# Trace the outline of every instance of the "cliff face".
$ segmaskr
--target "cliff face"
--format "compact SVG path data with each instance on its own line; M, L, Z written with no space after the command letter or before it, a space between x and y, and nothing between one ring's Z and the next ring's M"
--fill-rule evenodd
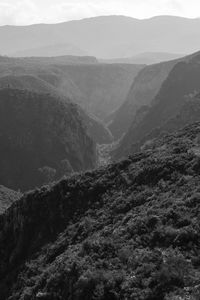
M139 147L146 141L151 131L161 126L170 119L174 117L178 114L186 100L188 96L192 95L199 91L200 83L200 77L199 56L198 54L186 61L178 62L169 74L167 78L162 85L160 90L154 99L152 105L149 110L138 124L134 119L128 131L122 140L117 150L113 154L113 159L118 159L132 152L134 147L132 144L135 144L135 151L138 151Z
M52 180L57 178L63 163L66 159L70 163L73 171L79 171L94 168L96 160L96 145L88 135L77 107L71 103L54 97L48 94L38 94L24 91L9 89L0 90L0 155L1 159L0 164L0 183L15 190L19 189L26 190L42 184L48 178Z
M62 181L51 187L46 187L36 191L26 194L0 217L0 300L39 299L65 299L88 300L97 299L101 300L114 299L152 299L159 300L192 297L198 297L200 269L199 256L200 239L199 216L200 203L199 168L199 149L200 123L196 123L172 135L167 135L161 139L154 141L149 149L132 156L128 159L101 169L72 177Z

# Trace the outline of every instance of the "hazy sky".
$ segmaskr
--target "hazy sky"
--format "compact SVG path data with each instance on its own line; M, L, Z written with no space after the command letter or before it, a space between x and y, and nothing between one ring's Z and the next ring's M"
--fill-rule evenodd
M52 23L101 15L110 15L117 14L131 16L137 18L146 18L157 15L175 15L189 17L200 17L200 0L0 0L0 25L11 24L19 25L37 23Z

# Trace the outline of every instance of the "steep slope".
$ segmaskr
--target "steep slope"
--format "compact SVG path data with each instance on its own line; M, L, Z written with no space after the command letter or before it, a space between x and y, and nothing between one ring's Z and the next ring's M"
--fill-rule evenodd
M159 91L163 83L176 63L178 61L176 60L148 66L141 70L134 80L125 100L120 107L107 118L109 124L109 128L115 138L115 139L119 139L122 135L126 133L133 120L138 109L145 105L151 106L153 100Z
M0 28L0 38L1 42L0 49L1 54L12 55L19 51L29 51L31 48L31 55L34 55L33 48L42 48L51 45L57 45L65 43L70 44L93 56L101 58L109 58L128 57L140 53L147 52L157 52L182 53L184 48L184 53L191 53L196 51L200 48L199 31L200 19L189 19L171 16L163 16L140 20L128 17L120 16L104 16L99 17L67 22L58 24L48 24L50 25L41 24L29 26L4 26Z
M82 120L87 130L88 135L92 138L95 143L100 144L108 144L113 142L113 136L110 131L104 123L93 115L89 114L79 107L77 107L78 110L80 114Z
M182 128L188 124L191 124L196 122L200 120L200 95L195 95L197 96L188 97L183 103L183 104L177 114L171 118L170 118L160 126L155 128L146 136L145 135L145 139L147 142L141 147L144 148L148 148L154 140L156 138L167 133L174 132Z
M64 98L65 93L63 93L46 81L37 77L30 75L9 75L7 76L0 77L0 89L6 88L23 90L27 90L39 93L46 93L50 94L56 98L60 97ZM85 112L80 106L79 109L80 113L88 132L88 133L92 138L95 142L100 144L112 142L113 138L112 135L106 126L99 120L94 116Z
M180 110L185 101L186 97L190 96L194 94L200 90L200 54L198 53L186 61L183 61L176 64L163 84L159 92L153 101L154 103L149 109L142 119L138 123L134 120L129 130L120 143L120 144L116 151L114 151L113 159L118 159L126 155L133 150L133 147L131 151L131 145L135 144L135 151L146 141L149 134L156 128L161 126L170 119L176 116Z
M200 130L200 123L196 123L175 134L166 136L160 140L155 141L151 149L132 156L128 159L101 169L72 177L62 181L51 188L47 187L27 194L19 201L14 204L0 219L0 280L1 300L35 299L86 300L94 299L105 300L130 299L143 300L152 299L156 300L173 299L198 299L200 292L199 286L200 266L199 252L200 242L199 212L200 206L199 142Z
M175 60L174 60L153 65L147 66L140 71L134 80L126 99L122 105L115 111L109 115L107 119L108 126L116 140L117 139L121 138L128 130L131 124L136 116L137 111L144 106L151 106L154 102L157 95L162 85L176 64L181 61L186 62L190 61L194 58L199 56L199 51L192 54Z
M14 191L3 186L0 186L0 214L1 214L16 201L23 195L19 192Z
M111 65L103 64L97 64L99 65L77 66L66 66L60 67L60 72L62 72L62 77L58 84L58 88L62 90L65 94L67 91L66 85L70 79L74 84L77 89L77 94L80 93L79 100L79 104L88 111L92 113L101 119L105 119L112 111L117 109L121 105L125 99L133 81L135 77L138 73L143 67L143 65L112 64Z
M94 168L96 161L96 149L95 144L88 134L80 113L76 105L48 94L39 94L27 91L8 89L2 89L0 92L0 178L1 184L6 186L15 190L19 189L26 190L42 184L46 181L51 181L59 176L62 168L63 163L67 160L74 171L79 171Z

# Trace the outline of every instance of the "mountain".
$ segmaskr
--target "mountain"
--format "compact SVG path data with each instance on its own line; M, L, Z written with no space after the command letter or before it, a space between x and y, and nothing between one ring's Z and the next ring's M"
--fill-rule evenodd
M27 190L56 179L66 174L63 170L69 166L71 171L80 171L94 168L96 163L96 146L93 140L88 134L82 114L76 105L62 98L55 97L49 94L40 94L24 90L8 89L0 89L0 178L1 184L15 190Z
M1 214L16 201L23 195L19 192L14 191L3 186L0 186L0 214Z
M137 123L137 118L133 121L127 133L123 138L120 143L117 149L115 150L113 155L114 159L118 159L130 153L135 149L136 152L142 144L148 140L148 137L151 132L152 131L162 126L166 122L170 119L175 117L180 111L187 98L192 96L199 92L200 88L200 53L198 52L175 65L162 85L160 90L154 99L152 104L149 109L144 113L142 118Z
M200 50L199 31L200 19L189 19L172 16L162 16L141 20L123 16L104 16L55 24L40 24L28 26L4 26L0 27L0 38L1 42L0 49L0 54L12 56L17 52L34 54L33 49L44 49L50 45L55 48L61 44L73 45L70 55L77 53L77 48L90 55L100 58L107 59L131 57L139 53L150 52L182 53L184 48L184 53L191 53ZM75 53L73 48L75 46Z
M130 126L133 121L137 111L143 106L150 106L153 100L159 91L163 83L177 62L177 60L172 60L174 61L165 62L153 65L147 66L140 71L133 82L125 100L120 107L108 116L106 120L109 128L115 138L118 139L122 137L128 130Z
M200 123L196 123L176 133L168 135L159 140L155 140L150 149L131 156L127 159L92 172L70 177L50 187L43 187L42 189L27 193L0 217L0 300L35 299L85 300L150 299L159 300L170 299L198 299L200 291L199 285L200 267L199 247L200 243L199 213L200 205L200 189L199 160L200 144L199 140L200 132Z
M175 60L185 55L181 54L170 53L160 52L149 52L151 53L146 52L144 53L140 53L131 57L124 58L110 59L104 60L100 60L100 62L109 63L118 63L137 64L142 64L149 65L158 63L166 61Z
M17 52L13 54L13 56L20 57L49 57L64 56L68 55L81 56L87 56L87 53L83 51L77 47L74 46L69 44L56 44L52 45L49 45L41 47L23 50Z
M162 85L175 65L179 62L184 61L186 62L199 55L199 52L192 53L193 54L173 60L147 66L142 69L135 78L125 100L120 107L111 113L106 119L109 128L113 135L116 140L121 138L128 130L136 115L139 110L146 106L151 106Z
M92 57L77 58L68 56L66 57L40 58L16 58L0 57L0 65L1 69L0 80L0 86L30 89L34 91L39 91L53 93L60 93L69 98L74 102L80 105L89 113L94 115L102 120L114 110L116 110L123 102L126 97L134 78L143 67L143 65L111 64L113 65L100 64Z

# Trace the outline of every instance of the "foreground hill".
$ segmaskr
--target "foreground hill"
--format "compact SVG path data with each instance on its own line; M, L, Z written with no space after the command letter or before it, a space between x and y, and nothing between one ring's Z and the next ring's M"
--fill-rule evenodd
M19 192L14 191L3 186L0 186L0 214L1 214L12 204L22 196L23 195Z
M28 91L9 89L2 89L0 92L0 178L1 184L6 186L15 190L21 189L26 190L42 184L46 181L51 181L57 177L63 176L66 172L62 170L66 164L70 165L71 170L78 171L89 169L95 167L96 161L96 146L94 142L87 132L83 117L77 106L66 100L61 98L56 98L48 94L39 94Z
M84 300L96 299L103 300L131 299L150 300L198 299L200 292L199 282L200 272L200 259L199 255L200 239L199 215L200 203L200 177L199 173L200 131L200 123L196 123L174 134L167 135L153 143L150 149L134 155L123 161L95 171L72 177L62 181L51 187L45 187L40 190L26 194L0 217L0 280L1 300L37 299Z
M129 57L139 53L143 53L147 51L154 52L183 53L183 48L185 53L191 53L200 49L199 33L200 19L189 19L172 16L161 16L148 19L140 20L129 17L121 16L104 16L73 21L57 24L40 24L28 26L2 26L0 29L0 38L1 42L0 49L0 53L13 56L22 54L32 55L36 55L46 47L54 48L53 57L63 49L63 44L68 44L69 46L65 53L69 55L69 47L71 47L71 54L77 54L77 50L84 53L100 58L110 58ZM61 50L58 49L59 44Z

